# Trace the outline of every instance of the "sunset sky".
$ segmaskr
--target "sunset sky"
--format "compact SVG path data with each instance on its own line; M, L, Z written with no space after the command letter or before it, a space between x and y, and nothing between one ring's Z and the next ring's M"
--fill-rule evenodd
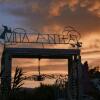
M83 44L81 50L82 57L82 61L88 60L89 64L93 66L100 66L100 0L0 0L0 26L2 26L2 24L7 25L10 27L14 28L18 27L25 28L28 32L32 31L45 32L53 33L51 32L61 32L64 28L66 26L72 26L76 28L81 34L81 40ZM42 61L42 65L44 66L51 66L46 69L51 69L55 67L53 66L58 66L60 70L62 66L66 66L66 60L59 60L61 61L55 60L51 60L47 59ZM30 59L20 61L20 59L18 59L13 61L13 65L15 66L16 65L24 66L27 70L31 70L34 65L33 64L38 62L37 59L31 60L33 59L29 60ZM50 64L50 62L55 63L51 65ZM2 46L0 52L2 53ZM17 64L16 62L17 60Z

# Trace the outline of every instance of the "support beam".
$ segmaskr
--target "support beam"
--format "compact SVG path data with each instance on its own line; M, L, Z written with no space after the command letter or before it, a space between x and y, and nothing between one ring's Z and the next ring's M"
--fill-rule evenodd
M45 49L41 48L43 49L37 48L6 48L6 53L7 51L8 55L9 53L12 58L42 58L46 59L44 58L53 59L67 59L69 56L76 55L80 54L80 50L78 49Z

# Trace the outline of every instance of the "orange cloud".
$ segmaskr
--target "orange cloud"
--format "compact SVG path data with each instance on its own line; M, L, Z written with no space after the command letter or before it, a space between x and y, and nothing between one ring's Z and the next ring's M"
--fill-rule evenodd
M84 8L85 8L90 12L98 17L100 17L100 0L54 0L51 4L50 6L49 13L51 16L60 16L61 15L63 10L64 10L64 7L68 7L69 8L73 11L74 11L79 7L77 6Z
M87 8L88 12L89 10L90 12L98 17L100 17L100 0L94 0L88 1L90 0L83 0L85 1L82 0L80 6L83 7Z
M51 16L59 16L60 15L62 11L64 6L66 6L66 0L54 0L51 4L50 6L49 13Z
M100 3L98 3L96 2L93 6L88 9L88 10L98 17L100 17Z
M41 29L45 32L61 32L63 28L63 26L56 24L50 24L52 25L47 25L43 26L43 29Z
M79 0L66 0L68 6L73 12L75 10L77 5L79 2Z
M32 3L32 12L35 12L40 11L40 8L38 3Z
M64 9L64 7L68 6L71 10L74 10L75 9L77 4L78 4L78 0L54 0L51 4L50 6L49 13L51 16L60 16L62 12Z
M89 34L88 34L82 38L83 46L82 50L100 50L100 35L98 33L100 32L94 32Z
M100 17L100 0L52 0L49 2L48 2L45 0L47 3L47 7L48 5L47 10L49 14L49 16L60 16L64 10L68 8L72 10L73 11L77 10L75 9L80 9L77 7L85 8L90 12L95 15L95 16ZM32 5L32 10L33 12L40 11L42 12L44 7L40 7L39 4L40 4L38 0L37 1L33 0L30 0L30 2L28 2L25 0L19 0L21 1L15 0L0 0L0 3L18 3L23 4Z

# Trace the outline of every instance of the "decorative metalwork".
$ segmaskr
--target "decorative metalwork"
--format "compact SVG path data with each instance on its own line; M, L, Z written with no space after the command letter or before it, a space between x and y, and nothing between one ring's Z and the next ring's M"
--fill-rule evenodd
M26 30L25 30L21 28L16 28L12 30L7 27L8 26L3 26L4 30L0 36L0 39L3 39L5 44L9 44L24 43L39 43L43 45L44 47L44 44L69 44L74 47L77 47L78 48L82 46L82 44L83 43L79 42L80 37L81 37L79 32L74 29L76 28L69 26L64 28L64 31L63 29L62 34L47 34L41 33L33 34L35 33L31 34L33 33L27 33Z
M41 74L41 75L45 80L45 78L48 79L60 79L58 78L62 79L66 79L67 80L68 79L68 75L66 74ZM26 77L28 76L26 76L25 75L24 80L33 80L38 81L40 80L36 80L39 75L35 74L31 76ZM42 81L43 81L43 80L42 79Z
M56 74L41 74L41 70L40 61L41 59L39 57L38 62L38 74L36 75L29 76L24 78L25 80L29 80L40 81L44 81L46 79L56 79L58 83L59 79L62 79L67 80L67 76L68 77L66 73L66 75L58 74L54 75Z

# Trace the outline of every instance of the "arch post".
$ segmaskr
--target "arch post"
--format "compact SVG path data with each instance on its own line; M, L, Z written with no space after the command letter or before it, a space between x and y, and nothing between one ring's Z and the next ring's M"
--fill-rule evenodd
M68 63L68 75L69 73L68 78L68 94L69 100L82 100L82 72L81 57L78 55L74 55L70 57L69 56Z
M2 93L9 93L9 92L11 89L11 61L12 63L10 55L6 52L5 51L4 49L2 56L1 61L1 68L2 72L1 79L1 87Z
M84 74L82 70L82 69L81 56L79 54L77 57L77 67L78 75L77 73L78 77L78 100L84 100L83 97L83 74Z

